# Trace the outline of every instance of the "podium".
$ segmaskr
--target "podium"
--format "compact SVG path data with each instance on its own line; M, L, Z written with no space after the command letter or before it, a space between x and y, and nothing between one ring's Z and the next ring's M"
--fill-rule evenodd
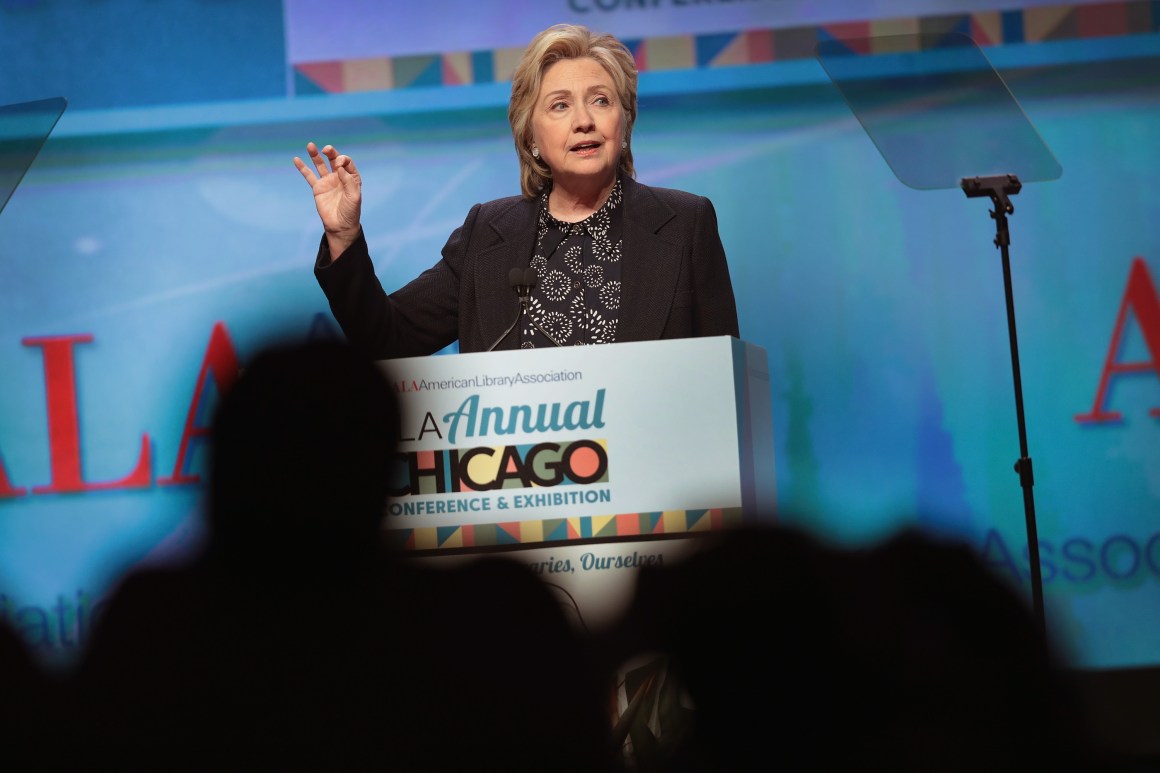
M389 542L425 558L453 560L482 552L506 552L533 567L547 581L567 591L587 620L613 611L630 590L635 569L679 558L697 534L775 517L775 475L769 367L763 348L728 336L592 346L447 355L380 361L401 404L402 436L386 521Z

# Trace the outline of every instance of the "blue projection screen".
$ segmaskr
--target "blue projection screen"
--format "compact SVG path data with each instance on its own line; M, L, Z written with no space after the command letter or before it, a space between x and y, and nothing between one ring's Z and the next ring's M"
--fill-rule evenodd
M180 560L200 545L206 423L222 372L276 334L337 335L311 271L320 231L308 189L290 161L309 140L334 144L355 158L365 179L364 224L382 284L397 287L436 261L444 241L475 203L519 191L502 84L395 94L346 94L66 113L0 218L0 611L49 662L73 659L119 577L140 562ZM680 82L666 73L644 73L634 149L640 181L704 194L714 201L737 295L742 336L770 354L779 517L840 544L867 545L910 525L966 541L999 573L1027 589L1027 560L1010 359L1000 263L987 203L953 190L915 191L899 183L815 61L719 70ZM1001 73L1065 171L1058 181L1025 185L1010 220L1014 290L1048 625L1078 666L1142 666L1160 657L1160 398L1160 193L1160 58L1152 35L1140 55L1088 57L1079 45L1051 65L1007 67Z

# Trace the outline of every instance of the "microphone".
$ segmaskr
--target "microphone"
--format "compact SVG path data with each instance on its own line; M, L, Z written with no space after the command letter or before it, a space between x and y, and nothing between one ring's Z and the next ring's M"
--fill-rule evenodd
M509 283L516 292L520 300L522 306L530 301L530 294L531 288L535 285L537 277L534 269L530 268L522 269L514 266L509 272Z
M518 296L520 307L516 317L508 327L486 351L490 352L509 335L519 322L522 316L527 313L531 290L537 280L536 270L529 268L514 267L508 272L509 283ZM532 325L557 347L562 346L533 319L531 319Z
M494 350L496 346L508 336L516 326L522 316L526 311L530 298L530 291L536 280L536 274L532 268L522 269L514 266L509 272L509 283L519 298L520 308L514 320L500 336L485 351L489 352Z

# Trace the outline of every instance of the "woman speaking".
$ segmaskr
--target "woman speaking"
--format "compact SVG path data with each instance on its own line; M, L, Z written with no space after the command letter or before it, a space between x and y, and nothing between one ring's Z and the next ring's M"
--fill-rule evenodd
M476 204L448 240L437 263L397 291L385 294L376 276L361 227L361 179L354 161L333 147L307 144L309 162L296 157L294 163L310 186L325 230L314 273L349 341L374 359L432 354L458 339L460 352L592 344L717 335L739 336L735 301L713 206L707 198L635 182L631 140L637 112L637 74L632 54L615 38L572 25L555 25L533 38L514 74L508 113L519 161L522 195Z

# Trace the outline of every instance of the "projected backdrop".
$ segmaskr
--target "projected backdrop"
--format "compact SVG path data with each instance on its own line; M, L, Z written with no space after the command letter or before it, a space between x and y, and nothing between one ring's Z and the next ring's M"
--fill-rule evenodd
M364 223L382 283L396 287L430 265L472 204L517 191L517 170L506 118L506 79L522 41L553 20L578 21L625 36L644 71L634 149L641 181L706 194L716 204L746 340L767 348L771 368L779 516L843 543L867 543L909 524L966 539L1005 577L1027 582L1022 499L1012 465L1018 454L1002 281L988 205L957 190L918 192L900 185L811 55L817 39L921 30L959 30L981 43L1064 168L1061 180L1024 186L1011 221L1015 297L1049 624L1086 666L1131 665L1160 660L1160 434L1160 236L1154 226L1160 165L1160 49L1154 3L913 2L867 13L864 3L831 3L824 19L795 3L559 2L454 5L468 37L436 37L417 4L400 18L371 3L332 3L338 24L318 24L319 11L308 3L181 3L177 17L157 18L149 3L121 0L65 11L50 3L0 3L0 18L29 32L6 40L0 103L65 95L71 105L0 220L0 609L47 658L70 659L117 577L136 561L178 559L197 546L207 417L225 373L274 334L337 335L310 271L320 232L310 196L290 161L309 140L333 143L356 158L365 178ZM86 58L91 40L115 28L126 42L107 57ZM59 54L49 66L32 66L47 39Z

